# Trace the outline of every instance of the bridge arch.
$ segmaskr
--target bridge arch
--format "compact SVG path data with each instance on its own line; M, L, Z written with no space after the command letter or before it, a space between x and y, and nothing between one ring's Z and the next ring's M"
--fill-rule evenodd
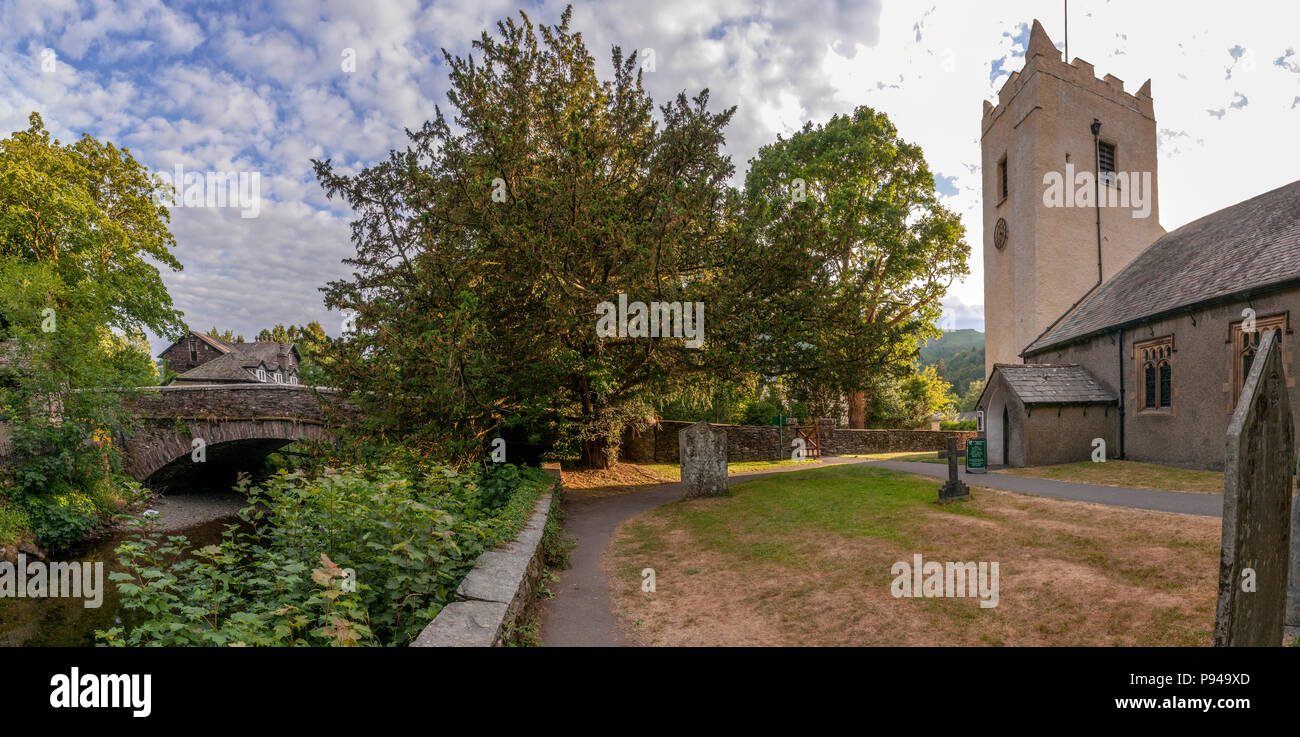
M294 385L236 384L145 388L129 399L126 406L139 422L133 434L122 440L124 470L133 478L163 492L195 474L233 479L235 470L258 468L266 456L298 440L334 441L331 429L340 423L340 409L333 391ZM195 455L194 440L202 440L202 453ZM204 465L200 467L195 458L201 458Z

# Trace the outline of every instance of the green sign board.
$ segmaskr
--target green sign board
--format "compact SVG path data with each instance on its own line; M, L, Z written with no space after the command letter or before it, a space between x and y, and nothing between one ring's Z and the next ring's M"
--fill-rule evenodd
M781 415L777 415L772 417L772 424L778 426L785 426L789 424L787 416Z
M970 473L986 473L986 439L971 439L967 441L966 450L966 470Z

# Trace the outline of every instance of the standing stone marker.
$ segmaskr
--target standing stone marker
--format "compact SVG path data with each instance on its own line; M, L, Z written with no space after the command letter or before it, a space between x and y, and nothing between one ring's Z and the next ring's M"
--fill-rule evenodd
M1291 542L1289 576L1285 617L1285 637L1300 637L1300 503L1292 503ZM1300 470L1300 461L1296 466Z
M959 479L958 463L957 440L950 436L947 440L947 456L949 472L949 478L939 491L939 501L943 502L970 497L969 486Z
M1218 646L1279 646L1282 642L1287 597L1292 511L1292 471L1295 454L1295 433L1281 357L1281 349L1271 331L1264 335L1230 423L1227 438L1221 561L1213 645Z
M679 433L679 454L681 466L681 479L685 489L685 497L718 496L725 495L728 488L727 459L727 438L725 430L711 427L707 422L699 421Z

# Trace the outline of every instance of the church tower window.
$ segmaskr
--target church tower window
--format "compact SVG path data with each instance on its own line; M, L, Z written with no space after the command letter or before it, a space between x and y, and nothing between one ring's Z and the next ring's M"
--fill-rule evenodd
M1099 175L1102 183L1113 185L1115 181L1116 163L1116 146L1112 143L1103 142L1098 142L1098 157Z

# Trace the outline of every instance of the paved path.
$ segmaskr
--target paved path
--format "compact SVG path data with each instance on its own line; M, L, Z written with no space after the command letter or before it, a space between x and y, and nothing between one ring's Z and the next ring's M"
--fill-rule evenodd
M969 474L960 469L960 479L969 484L1033 495L1089 502L1107 505L1221 518L1223 502L1222 494L1150 490L1077 483L995 473ZM888 461L870 461L870 465L947 479L947 465L922 462Z
M559 580L550 586L557 596L543 602L540 612L541 639L546 646L618 646L626 644L619 632L601 565L602 558L614 530L622 521L682 497L684 489L680 483L670 483L641 490L603 497L586 496L579 491L566 492L564 529L577 543L570 555L570 568L557 573ZM777 470L733 475L730 483L792 471L809 470L796 465ZM860 459L826 457L815 468L838 464L866 463Z
M557 596L543 602L540 612L541 640L548 646L618 646L626 644L614 615L601 562L614 530L622 521L682 497L681 483L672 483L599 498L571 490L565 497L565 532L576 541L568 569L557 573L559 581L552 585ZM1146 490L1084 484L998 474L966 474L963 470L960 477L969 484L1040 496L1089 502L1107 505L1215 517L1221 516L1223 500L1220 494ZM946 479L948 466L923 462L871 461L850 458L826 457L818 467L839 464L865 464ZM777 470L731 476L733 482L793 471L809 470L798 465Z

